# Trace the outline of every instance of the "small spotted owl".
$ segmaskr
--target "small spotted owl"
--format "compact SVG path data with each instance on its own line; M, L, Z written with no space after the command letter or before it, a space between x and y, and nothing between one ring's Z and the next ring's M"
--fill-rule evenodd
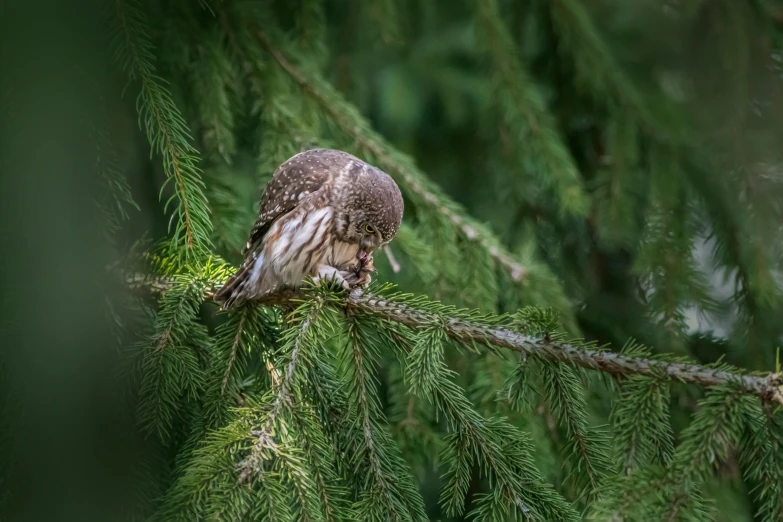
M372 266L372 252L390 242L397 232L403 216L403 201L399 188L389 175L348 153L327 149L314 149L297 154L278 167L263 193L260 205L260 213L246 246L246 259L235 275L216 293L215 300L226 309L281 289L299 287L308 275L317 280L324 278L337 280L346 288L369 283Z

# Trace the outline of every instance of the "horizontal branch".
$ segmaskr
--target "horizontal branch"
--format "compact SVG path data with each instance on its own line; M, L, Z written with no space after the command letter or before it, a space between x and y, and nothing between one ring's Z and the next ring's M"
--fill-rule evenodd
M479 343L512 350L523 354L536 356L547 360L565 363L617 376L639 375L661 380L674 380L706 387L725 385L733 383L749 394L757 396L765 401L773 401L783 404L783 373L771 373L759 376L742 374L693 364L669 362L607 351L584 349L573 345L525 335L505 327L488 325L466 319L449 317L429 312L370 293L355 290L345 297L345 307L413 328L436 322L442 325L447 335L458 341ZM258 301L263 305L294 305L308 294L303 291L286 291L269 295ZM157 293L171 288L171 283L163 279L151 280L142 276L136 276L125 282L132 288L144 288ZM216 284L205 291L205 297L210 300L220 285Z

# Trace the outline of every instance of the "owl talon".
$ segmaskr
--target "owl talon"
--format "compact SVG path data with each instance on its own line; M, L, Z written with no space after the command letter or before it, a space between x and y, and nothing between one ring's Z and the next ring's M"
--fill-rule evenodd
M313 281L316 285L321 283L322 280L330 281L339 283L344 289L349 290L350 286L344 276L345 272L339 271L335 268L327 265L324 265L319 268L318 274L313 279Z
M371 281L371 276L367 273L363 273L358 275L352 271L350 272L343 272L344 276L343 275L344 279L349 286L349 288L364 287L368 285Z
M372 280L371 274L376 272L373 262L373 256L361 250L357 255L358 264L352 264L345 267L342 271L330 265L323 265L319 268L318 273L313 279L317 285L322 279L333 280L341 284L344 289L351 290L368 286Z

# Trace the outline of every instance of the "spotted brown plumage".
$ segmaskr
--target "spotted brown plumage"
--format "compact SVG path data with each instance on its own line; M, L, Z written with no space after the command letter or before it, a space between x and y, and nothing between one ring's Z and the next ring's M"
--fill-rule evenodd
M392 241L401 223L404 207L402 197L396 183L386 173L348 153L329 149L312 149L296 155L280 165L265 188L261 198L259 215L245 247L245 261L236 273L214 297L217 302L228 308L284 288L297 288L309 275L317 280L321 278L336 278L345 288L369 283L372 266L372 251Z

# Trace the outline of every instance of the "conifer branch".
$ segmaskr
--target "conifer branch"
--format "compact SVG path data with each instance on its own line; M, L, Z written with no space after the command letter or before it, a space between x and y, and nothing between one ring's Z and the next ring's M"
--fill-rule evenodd
M512 39L501 18L496 0L478 0L478 14L482 30L480 35L490 59L496 83L496 100L506 125L515 135L516 147L521 154L520 163L532 160L540 165L542 172L541 180L552 187L560 200L560 207L563 212L585 215L589 206L579 170L558 132L554 120L537 88L527 72L516 56L517 52Z
M747 403L749 398L731 384L713 389L699 403L699 409L694 416L693 422L680 434L681 440L672 463L667 469L669 482L668 486L658 491L656 496L664 503L667 514L665 520L688 519L687 511L697 509L701 502L699 488L712 476L719 465L727 461L733 448L737 447L745 428L743 415L752 405Z
M587 421L587 404L576 371L570 367L553 364L545 364L541 366L543 373L543 381L548 404L568 433L571 444L569 451L580 463L579 468L583 468L589 484L586 493L596 494L601 481L611 467L608 457L608 445L604 434L589 427Z
M252 435L258 439L251 453L238 467L242 470L239 478L241 482L245 481L253 471L260 466L260 453L267 447L276 447L273 438L273 428L283 408L292 406L292 386L299 356L310 333L310 329L320 308L316 306L311 308L310 312L302 321L290 355L290 359L287 365L285 374L281 382L271 409L264 425L260 430L253 431ZM274 367L270 367L271 372L275 371Z
M328 49L326 43L326 23L325 2L322 0L303 0L299 3L298 10L298 15L296 21L299 43L302 48L317 61L319 68L325 63L328 56Z
M198 101L195 107L198 120L197 127L199 128L204 148L204 157L213 161L220 157L226 164L230 164L237 149L235 133L236 121L236 95L239 72L222 45L220 32L212 31L196 48L199 58L194 67L194 99Z
M324 435L317 429L321 427L312 416L312 412L308 412L311 417L307 417L305 413L297 410L293 417L294 424L301 435L301 445L312 473L312 481L317 489L318 500L322 503L326 521L335 522L346 519L344 502L341 497L344 493L337 475L331 467L331 462L325 462L323 453L326 447ZM311 430L322 436L319 440L312 440Z
M233 340L229 357L221 384L221 394L225 393L226 387L230 377L232 368L237 358L238 350L242 340L242 335L244 331L244 325L247 319L247 315L243 314L240 318L236 329L236 333Z
M658 463L667 465L675 451L672 431L669 420L669 408L670 394L669 387L664 383L640 376L630 378L624 385L620 398L616 403L613 413L615 439L617 443L620 467L627 476L642 466Z
M241 376L246 374L249 365L254 364L253 353L268 354L273 343L273 336L276 328L269 322L268 309L247 307L237 313L228 315L225 322L216 328L214 338L211 362L209 366L208 386L205 402L207 413L208 425L215 427L222 425L239 398L242 385ZM275 390L278 386L274 374L270 370L270 377Z
M739 457L740 464L744 469L744 475L757 485L755 495L759 504L758 515L762 521L783 520L783 418L780 411L775 412L774 406L765 408L755 403L746 415L747 428Z
M429 324L442 324L445 332L450 338L468 345L480 344L508 349L526 355L532 355L545 360L564 363L620 377L639 375L659 380L673 380L705 387L712 387L733 384L746 394L756 396L764 401L783 403L783 373L770 373L763 375L755 375L684 362L672 362L646 357L581 347L576 342L559 342L546 337L537 337L521 334L485 316L475 316L456 309L404 294L386 295L354 291L344 297L343 305L345 309L362 312L382 319L414 328ZM156 293L164 291L172 286L166 279L150 279L140 274L129 278L125 283L132 289L147 289ZM269 295L257 302L263 305L290 305L307 296L307 290L297 292L287 291ZM204 297L211 298L222 284L215 281ZM402 302L400 298L408 298L408 302Z
M390 496L386 482L386 476L383 472L375 445L371 415L371 395L368 391L367 381L370 377L365 374L365 368L364 355L360 345L356 339L356 333L351 334L351 353L353 357L354 371L356 375L356 396L361 425L371 471L375 477L378 486L386 496ZM354 331L357 327L355 323L351 323Z
M204 375L199 365L196 351L205 349L210 342L205 326L197 322L198 309L205 291L201 282L181 275L172 279L169 290L161 297L159 310L154 321L154 331L137 343L139 366L141 370L140 403L137 413L138 421L144 429L151 433L156 433L163 441L168 437L178 415L182 398L195 398L204 387Z
M129 78L140 82L140 90L137 100L137 110L152 149L161 153L167 180L175 180L175 197L180 201L172 218L177 218L173 242L177 244L183 233L186 247L190 250L200 247L208 247L211 225L206 197L203 192L204 187L197 164L198 154L189 141L191 137L186 123L166 86L165 81L156 74L152 44L146 28L146 17L138 7L122 0L116 0L116 22L118 26L114 43L116 58L123 60L123 69L128 72Z
M399 477L409 475L399 451L391 442L388 431L379 422L383 417L377 397L377 391L372 373L376 355L371 338L366 336L358 317L350 317L345 329L348 339L343 356L350 368L349 373L353 375L354 384L350 393L356 417L354 432L356 468L365 467L368 473L367 482L362 485L359 501L363 511L373 512L373 520L415 521L426 520L423 501L414 484L407 480L400 481Z
M506 269L514 281L523 281L528 270L506 250L492 233L483 226L469 218L459 205L447 198L438 188L427 181L424 175L417 170L410 159L397 152L379 135L374 131L355 110L350 110L340 95L323 82L318 83L292 64L260 29L254 29L254 34L259 42L274 58L280 65L321 107L358 145L373 154L384 168L401 182L404 188L417 196L422 202L434 208L455 226L464 237L481 245L497 263Z
M103 217L105 235L109 241L113 241L114 234L120 229L121 223L129 218L127 207L131 207L140 212L140 208L133 198L130 186L122 167L107 124L109 119L102 105L101 118L101 125L93 128L92 135L95 144L96 154L95 166L102 183L102 192L96 203L98 209Z
M453 339L467 343L485 344L509 349L525 354L534 354L545 359L574 365L618 376L642 375L659 379L670 379L707 387L724 385L734 382L748 394L755 395L767 401L783 402L783 374L771 373L764 376L747 375L693 364L668 362L660 360L625 355L621 353L578 348L575 344L553 342L545 337L539 338L523 335L505 327L488 325L475 321L445 316L420 310L385 297L366 293L348 295L345 305L413 328L436 321L443 322L446 333Z
M608 104L624 106L634 111L640 122L646 122L651 119L635 87L629 80L599 33L584 4L578 1L568 0L558 0L550 4L553 24L559 29L558 35L561 39L559 51L571 60L582 84L586 86L594 97Z
M470 469L475 462L487 474L488 480L496 485L496 495L481 495L472 514L477 520L498 520L497 513L508 511L523 513L531 519L554 520L576 520L577 516L564 499L542 484L541 478L532 463L531 442L498 418L485 418L475 411L465 393L454 381L455 373L449 369L443 358L443 339L446 333L441 323L433 322L424 326L416 340L407 350L407 373L411 392L417 396L430 398L453 431L446 440L443 462L449 464L449 470L445 476L446 482L440 501L447 515L462 514L464 499L469 487Z

